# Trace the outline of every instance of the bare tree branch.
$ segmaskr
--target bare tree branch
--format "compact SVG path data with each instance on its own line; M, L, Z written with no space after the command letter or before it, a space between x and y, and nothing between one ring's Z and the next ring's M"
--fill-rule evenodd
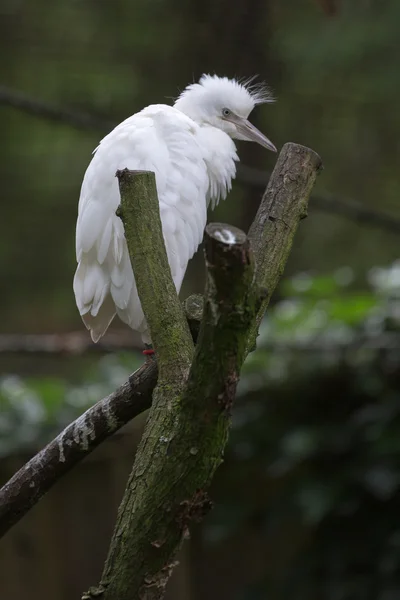
M187 374L194 351L194 347L188 324L173 281L167 257L161 223L155 176L154 172L142 171L131 171L126 169L117 172L120 187L121 203L116 213L122 219L133 271L142 307L151 332L153 345L157 356L161 380L177 379L178 375ZM181 370L178 374L175 369Z
M150 406L152 391L156 382L155 367L145 365L113 394L98 403L72 424L16 474L0 491L0 532L4 533L26 513L52 486L59 478L80 460L86 456L102 441L111 435L135 416ZM201 299L192 296L185 304L185 310L193 335L201 314ZM285 173L289 173L293 165L289 163L281 165L283 172L275 172L270 185L274 185L274 177L280 177ZM274 229L270 229L272 238L265 240L264 252L268 252L275 239ZM288 197L286 203L294 201ZM253 244L257 242L253 235ZM289 238L284 237L286 244ZM65 459L60 461L60 455ZM108 415L114 417L109 420ZM297 198L296 203L301 201Z
M249 338L250 348L254 347L260 323L285 266L299 222L307 215L308 200L318 174L322 167L321 159L316 153L306 147L295 144L285 144L279 156L263 197L255 219L249 231L249 236L256 260L256 278L260 287L266 290L253 325L252 334Z
M8 88L4 86L0 86L0 105L11 107L22 111L30 115L68 125L81 130L96 130L105 134L115 127L116 123L109 122L86 113L80 113L74 110L64 108L60 108L48 103L30 97L20 92Z
M186 351L181 368L169 361L170 354L176 355L176 342L185 343L186 335L179 324L173 335L166 336L164 330L153 329L153 325L162 326L160 319L162 290L169 287L170 272L160 262L160 249L165 252L161 230L155 232L152 221L157 202L148 198L140 209L136 207L139 188L132 192L136 176L131 175L130 185L121 187L122 205L130 205L131 222L128 226L125 208L125 231L139 293L155 347L159 352L159 381L153 395L153 404L118 515L117 522L100 585L89 590L81 600L88 600L102 595L105 600L162 600L168 579L176 563L175 558L191 521L202 517L210 505L206 491L219 464L227 441L230 421L230 412L242 363L255 336L255 320L266 307L267 300L282 273L299 220L304 215L310 191L321 164L319 157L312 151L294 144L285 144L259 211L260 223L253 228L252 244L258 261L255 281L253 276L254 266L247 237L240 231L227 225L209 225L206 231L206 255L207 277L204 312L194 359L187 380L186 367L190 356ZM139 261L132 247L136 243L145 249ZM259 288L258 282L267 280L271 286L269 294ZM280 214L288 218L289 223L280 224ZM179 311L179 303L173 298L173 311ZM264 246L270 238L278 247ZM162 368L163 361L167 361L168 370ZM138 279L140 262L142 279ZM154 205L146 212L148 202Z
M132 336L131 332L122 330L117 333L109 332L95 344L87 334L86 330L65 333L47 334L0 334L0 353L21 354L55 354L80 355L87 352L96 353L101 353L126 350L139 352L143 349L143 345L138 343L137 345L132 343Z
M167 483L167 466L164 460L170 442L177 431L180 410L176 407L185 387L194 351L193 341L176 291L168 261L162 230L159 206L154 173L124 170L118 172L121 200L117 213L122 219L133 271L143 311L150 329L152 342L157 356L159 375L148 420L139 446L130 478L118 515L117 523L104 570L100 589L107 587L106 597L123 599L139 597L139 590L144 586L149 567L146 559L151 560L144 547L155 553L150 541L160 539L152 533L153 524L148 515L152 513L152 506L161 507L159 493L164 497ZM87 599L98 594L99 587L82 596ZM136 556L136 566L132 570L132 556ZM129 532L122 532L128 526Z
M37 99L29 97L19 92L0 85L0 105L8 106L22 111L33 116L66 124L81 130L97 130L101 134L105 134L115 127L117 123L100 119L87 113L80 113L70 109L63 109ZM312 196L312 206L321 211L340 216L362 225L366 225L395 234L400 234L400 219L394 215L390 215L378 210L367 207L352 199L345 199L329 194ZM238 164L237 180L242 184L265 189L269 179L269 173L244 165Z
M355 200L340 198L330 194L317 195L312 198L312 203L315 208L324 212L346 218L355 223L361 225L367 225L374 228L394 234L400 234L400 219L394 216L378 210L364 206Z
M52 354L80 355L87 352L96 353L102 353L120 351L143 351L143 343L132 343L132 330L122 329L117 331L110 331L95 344L85 330L53 334L0 334L0 353ZM182 304L194 340L196 340L202 313L203 297L199 294L192 294Z
M245 356L246 334L255 313L255 297L252 285L254 268L246 235L233 227L212 224L207 227L206 236L207 286L205 296L205 309L198 342L187 385L185 376L178 381L169 377L168 382L162 380L160 370L159 383L153 395L153 403L143 437L120 509L113 539L100 586L106 600L113 598L121 600L154 600L163 598L168 579L176 563L176 555L192 520L200 519L212 507L206 492L216 469L222 461L222 454L227 440L230 421L230 410L234 399L240 368ZM84 598L94 598L92 589ZM152 333L156 344L157 335Z
M130 376L129 380L122 385L115 392L100 400L66 428L52 441L19 470L0 490L0 538L32 508L51 488L59 479L93 451L99 445L131 420L146 410L151 406L152 393L157 382L157 360L150 359ZM183 304L187 320L194 340L196 340L202 313L202 297L193 294Z
M0 490L0 537L4 535L12 526L22 518L55 483L61 477L96 448L102 442L116 432L126 423L149 407L151 403L151 395L157 381L157 363L152 360L147 362L137 371L115 392L98 402L70 425L16 473Z
M139 352L143 349L142 344L132 345L132 334L128 331L122 331L117 334L107 333L106 339L102 339L96 345L90 340L86 331L61 334L0 334L0 353L35 354L57 354L74 356L86 353L103 354L109 352L135 351ZM350 345L362 346L366 348L388 350L400 347L400 335L393 332L387 332L373 338L361 332L356 334L353 341L327 340L317 337L311 340L296 340L292 341L280 340L268 340L263 343L263 348L267 351L271 350L309 352L322 351L326 352L344 349ZM198 298L203 298L199 295L194 296ZM195 320L196 323L199 327L199 321Z

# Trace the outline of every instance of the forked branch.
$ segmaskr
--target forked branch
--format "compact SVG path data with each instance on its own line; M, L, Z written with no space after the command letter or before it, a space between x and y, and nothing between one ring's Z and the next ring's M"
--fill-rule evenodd
M117 522L100 585L91 589L83 596L83 600L102 596L104 600L162 600L167 582L176 562L176 556L191 521L202 517L210 506L207 490L216 469L221 462L228 436L231 408L241 367L256 330L256 320L265 309L272 288L267 293L259 287L258 281L275 286L284 267L299 220L305 214L309 193L320 165L319 157L307 149L290 144L283 149L279 170L290 160L297 166L293 178L300 179L298 199L293 185L284 178L264 200L260 218L273 224L271 236L277 247L269 250L270 259L265 256L265 223L260 228L261 243L253 242L257 255L257 278L254 282L254 262L247 237L243 232L227 225L211 225L207 227L205 248L207 275L203 317L195 353L187 379L186 366L190 356L188 350L184 355L181 370L168 363L168 371L161 367L168 356L168 342L160 322L161 303L155 290L170 289L172 280L170 272L157 257L165 250L161 228L152 229L153 208L158 212L158 202L151 200L152 210L144 213L136 207L140 186L136 186L136 197L133 193L134 182L145 175L124 171L125 184L120 187L126 236L142 306L149 324L154 347L159 350L159 380L153 395L153 403L118 515ZM137 241L139 229L150 237L157 250L148 254L142 251L140 262L132 246L139 243L146 249L147 240ZM171 354L176 353L175 343L186 343L188 333L179 323L171 341ZM178 299L171 295L169 310L181 317ZM285 193L297 203L295 209L284 204ZM127 224L128 212L124 206L130 206L131 224ZM146 281L139 279L139 261L142 274L146 274Z
M157 364L148 362L135 373L114 393L98 402L81 417L70 425L55 439L21 469L0 491L0 535L2 535L25 514L69 470L121 427L150 406L152 393L157 380ZM293 144L285 144L261 203L261 207L251 230L251 242L258 267L255 277L256 287L269 289L258 314L259 320L279 279L298 223L304 213L309 193L320 165L320 159L312 150ZM192 333L196 332L201 313L201 302L195 298L185 301L185 310ZM251 343L247 343L246 353L252 347L255 335L255 328L250 335Z
M232 227L212 225L206 231L207 283L203 318L195 354L188 379L170 380L166 386L160 370L159 381L154 393L152 406L135 462L119 512L113 540L101 583L104 598L153 600L162 598L180 546L192 520L200 519L210 507L207 491L214 473L221 461L228 434L231 408L244 355L248 329L256 313L256 296L252 285L254 268L246 235ZM155 346L158 335L152 332ZM93 589L86 597L93 598Z

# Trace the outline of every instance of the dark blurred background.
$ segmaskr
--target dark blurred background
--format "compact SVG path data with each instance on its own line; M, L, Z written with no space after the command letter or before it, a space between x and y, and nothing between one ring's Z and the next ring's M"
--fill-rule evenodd
M216 475L212 495L217 507L193 532L169 589L174 600L397 600L400 596L400 267L399 256L400 4L397 0L113 0L2 0L0 7L0 105L2 209L0 223L1 322L0 327L0 477L5 481L29 456L92 403L117 387L143 359L139 351L129 349L133 337L115 321L101 348L94 352L76 309L72 289L75 223L81 180L98 141L116 123L150 103L168 102L205 71L231 76L258 76L272 87L278 103L256 109L251 118L279 148L288 140L310 146L321 155L325 168L312 195L308 219L302 222L283 278L261 330L257 351L249 357L243 372L225 464ZM0 597L6 600L71 600L99 579L118 506L144 421L140 418L112 439L55 487L33 511L0 541ZM241 144L239 152L244 168L229 197L209 218L249 228L276 157L253 145ZM203 260L200 252L190 264L182 295L203 289Z

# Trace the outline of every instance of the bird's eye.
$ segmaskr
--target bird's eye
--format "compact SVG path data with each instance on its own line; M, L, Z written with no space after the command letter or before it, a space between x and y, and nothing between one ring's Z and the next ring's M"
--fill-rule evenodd
M227 108L223 108L222 113L223 117L228 117L231 113L231 111Z

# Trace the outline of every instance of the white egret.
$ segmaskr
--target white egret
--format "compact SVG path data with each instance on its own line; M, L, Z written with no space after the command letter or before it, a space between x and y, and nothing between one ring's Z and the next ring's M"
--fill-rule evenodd
M101 141L85 173L80 194L76 232L76 255L78 264L73 283L77 307L95 343L103 336L116 314L134 330L140 332L145 343L150 343L149 334L137 292L121 221L115 213L120 201L118 182L115 174L118 169L149 170L155 173L163 232L169 262L174 282L179 293L188 262L202 241L208 204L213 207L227 195L236 172L235 163L238 159L234 139L253 141L272 151L276 151L275 146L246 119L256 105L274 101L266 88L224 77L203 75L198 83L189 85L180 95L173 106L160 104L149 106L122 122Z

